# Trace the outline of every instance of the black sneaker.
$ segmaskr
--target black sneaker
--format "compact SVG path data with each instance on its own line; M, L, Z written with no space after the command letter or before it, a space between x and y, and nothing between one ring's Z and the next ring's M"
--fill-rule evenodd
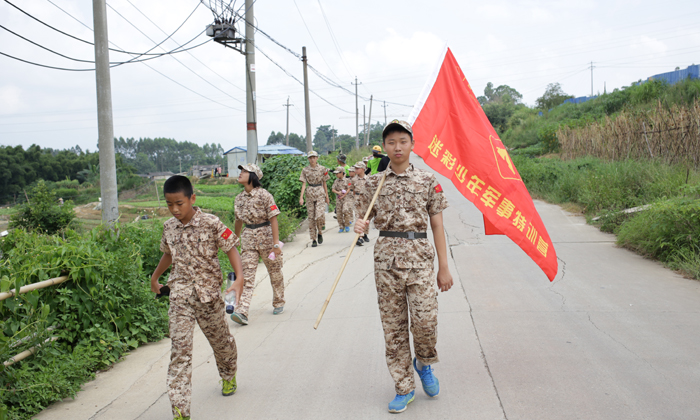
M358 239L358 241L356 243L357 246L363 246L362 240L360 239Z
M322 244L323 243L323 239L322 234L318 234L318 244Z
M363 242L370 242L370 240L366 234L365 234L362 239L365 241Z
M313 247L317 247L317 245L318 245L316 240L313 241L311 246Z

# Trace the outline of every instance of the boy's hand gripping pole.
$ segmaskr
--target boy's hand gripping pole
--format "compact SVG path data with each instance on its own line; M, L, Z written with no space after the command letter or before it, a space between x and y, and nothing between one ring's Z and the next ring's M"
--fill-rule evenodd
M342 265L340 270L326 299L314 326L316 330L320 323L325 311L336 288L346 266L357 242L362 234L356 234L351 246ZM380 191L383 186L387 173L385 170L384 173L366 213L363 219L366 222L372 210Z

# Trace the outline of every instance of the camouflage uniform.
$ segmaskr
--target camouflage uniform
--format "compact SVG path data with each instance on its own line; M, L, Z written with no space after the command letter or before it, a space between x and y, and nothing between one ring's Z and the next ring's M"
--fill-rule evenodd
M311 240L317 240L317 234L322 233L322 228L325 224L325 210L326 200L325 191L323 185L330 178L327 169L321 165L317 165L315 169L310 166L305 166L301 173L299 180L307 183L305 194L305 200L309 223L309 231ZM317 186L311 186L311 184L322 184Z
M273 308L281 307L285 305L284 294L284 283L282 270L283 258L281 253L272 261L268 257L272 251L274 243L271 225L254 229L246 228L241 234L243 275L245 280L243 292L235 311L247 317L255 285L255 277L258 265L259 257L261 257L268 271L273 289ZM255 188L249 193L244 191L237 195L235 202L235 218L242 221L247 225L263 223L280 214L280 211L275 203L273 196L266 190L262 188Z
M428 365L438 362L436 347L437 335L437 293L434 285L435 281L433 263L435 252L428 239L411 239L379 236L374 249L375 277L380 314L385 337L386 360L397 394L405 395L415 388L409 337L409 311L410 315L410 325L416 357L423 363ZM427 232L430 217L443 211L449 205L434 175L428 172L416 169L411 164L403 174L397 174L387 167L387 177L370 216L379 230L399 232ZM360 197L363 216L384 173L379 173L368 178L366 186Z
M169 324L171 343L171 359L167 376L168 393L173 411L173 415L177 415L176 406L185 417L190 415L192 361L192 343L194 326L197 322L213 349L220 376L229 381L235 376L237 369L237 351L234 338L230 333L225 318L223 298L221 293L222 275L217 255L219 249L228 252L238 243L238 238L214 215L203 213L200 208L194 207L195 213L190 222L185 225L173 217L164 223L164 229L159 250L172 256L172 271L168 280L170 292Z
M350 192L342 199L336 198L336 210L338 223L340 228L350 227L353 222L353 210L354 202L351 190L352 186L352 181L346 178L341 179L336 179L332 187L333 190L338 191L346 190Z
M366 188L367 178L366 176L362 178L358 176L354 176L352 179L353 184L354 202L354 206L357 219L364 218L365 213L361 211L362 205L362 201L360 197ZM369 233L369 225L365 231L365 235ZM365 209L366 212L366 206Z

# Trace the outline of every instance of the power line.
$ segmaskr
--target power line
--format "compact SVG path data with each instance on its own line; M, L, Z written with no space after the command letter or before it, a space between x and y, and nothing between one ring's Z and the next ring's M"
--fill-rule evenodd
M283 72L303 86L305 84L297 78L283 67L275 61L262 50L260 48L256 42L255 48L261 53L270 61L283 71ZM308 90L315 94L319 98L328 104L344 112L352 114L352 112L345 110L330 102L311 89Z
M343 64L348 72L348 76L352 76L354 73L349 67L348 63L344 59L341 49L330 24L320 0L317 0L322 13L323 17L332 39L334 46L340 57Z
M296 0L293 0L295 6L307 31L312 41L316 47L319 55L333 75L337 78L339 77L333 72L332 68L325 59L325 58L321 52L321 50L312 34L296 2Z
M202 32L196 36L185 44L177 47L176 49L155 55L144 59L138 60L135 57L130 60L122 62L110 62L112 68L125 64L152 60L163 56L172 54L175 52L187 51L198 47L211 40L209 40L189 48L180 51L176 51L188 44L201 35ZM0 24L0 28L5 30L27 42L61 57L74 61L94 64L94 60L84 60L71 57L58 52L33 41L9 29ZM76 69L73 71L86 71L93 70L95 69ZM7 55L9 57L23 61L20 59ZM39 64L26 61L25 62L38 65ZM146 54L141 54L138 56L145 55ZM56 69L60 69L57 66Z
M219 91L240 103L245 105L245 102L229 94L218 87L200 75L177 58L173 56L172 58L174 59L184 67L206 83L214 88ZM107 6L144 36L151 41L155 43L155 41L147 35L140 29L112 6L108 2Z
M245 89L241 88L233 83L228 79L222 76L218 73L205 64L195 56L191 53L187 53L206 68L218 76L225 81L241 91L245 92ZM162 32L167 33L161 28L135 5L129 0L126 1L132 6L142 15L157 28Z

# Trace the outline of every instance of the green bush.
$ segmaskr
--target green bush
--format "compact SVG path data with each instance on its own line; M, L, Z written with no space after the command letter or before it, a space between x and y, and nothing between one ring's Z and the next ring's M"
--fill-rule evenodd
M261 182L262 186L271 193L280 209L300 218L306 218L306 207L299 205L299 200L302 184L299 180L300 173L304 167L308 165L308 159L302 156L282 155L269 157L261 166L264 176Z
M149 276L159 258L160 224L123 226L114 231L95 228L88 235L80 236L71 230L65 231L65 239L16 229L0 242L3 258L0 262L0 291L6 291L67 273L71 279L62 284L23 294L0 302L0 358L4 360L43 341L53 334L58 340L40 347L36 355L8 367L0 372L0 404L9 407L9 419L23 419L31 417L53 402L75 394L83 383L91 378L95 370L105 368L116 362L128 349L163 338L167 332L167 302L154 299L150 289ZM27 340L15 347L9 345L22 339ZM58 327L53 331L46 332L48 326Z
M650 209L640 212L620 227L617 240L618 244L650 257L660 260L674 269L682 269L697 278L700 273L700 210L700 200L696 198L680 197L655 203Z
M37 186L31 189L29 202L19 206L18 211L11 216L9 227L14 228L20 228L52 234L66 228L75 217L72 204L69 201L60 207L56 195L48 189L44 180L37 182Z

